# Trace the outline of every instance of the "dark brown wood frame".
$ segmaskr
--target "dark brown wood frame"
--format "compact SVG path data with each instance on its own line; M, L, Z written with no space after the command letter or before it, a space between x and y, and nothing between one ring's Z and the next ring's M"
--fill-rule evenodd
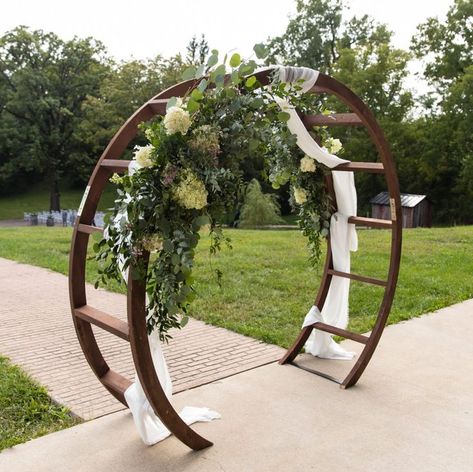
M69 288L71 309L78 338L86 358L93 371L107 390L127 407L124 392L131 385L131 381L110 369L98 346L91 324L106 330L129 342L137 374L147 397L156 414L173 434L190 448L197 450L210 446L211 442L199 435L182 420L172 406L165 394L154 369L147 335L145 319L145 285L129 277L127 300L128 324L87 304L85 274L89 234L102 230L92 225L99 199L112 172L126 172L129 162L119 159L137 133L139 124L165 112L168 99L174 96L182 96L199 82L191 80L176 85L155 96L136 111L118 131L101 156L90 179L74 228L70 257L69 278ZM391 258L388 279L384 281L333 271L330 249L330 241L321 286L315 304L322 309L332 276L340 276L384 286L385 293L375 326L370 336L364 336L319 323L303 329L295 343L280 362L284 363L293 362L313 329L319 329L364 343L365 347L353 369L341 385L345 388L355 384L369 361L377 345L385 325L393 299L399 268L401 245L401 210L398 183L393 160L381 129L368 109L356 95L336 80L321 73L316 85L311 91L315 93L331 93L341 99L353 112L331 116L304 116L305 125L309 128L315 125L328 125L365 126L377 148L381 158L381 163L351 163L338 166L336 170L384 173L393 204L394 216L392 221L376 220L352 216L349 221L361 225L392 230ZM264 86L270 82L271 69L254 74ZM317 371L319 375L330 377Z

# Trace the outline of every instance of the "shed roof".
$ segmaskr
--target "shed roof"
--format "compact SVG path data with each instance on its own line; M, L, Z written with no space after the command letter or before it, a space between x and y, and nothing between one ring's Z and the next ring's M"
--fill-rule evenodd
M401 194L401 206L404 207L411 208L416 206L422 201L427 198L426 195L405 194ZM370 204L383 205L389 205L389 192L381 192L370 200Z

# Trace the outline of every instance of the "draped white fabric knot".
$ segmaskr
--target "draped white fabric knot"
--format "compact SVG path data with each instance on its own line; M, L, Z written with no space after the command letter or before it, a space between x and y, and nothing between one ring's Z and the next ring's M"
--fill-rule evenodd
M357 251L358 243L355 225L348 223L348 217L356 215L357 211L357 198L353 172L332 171L337 207L337 212L331 217L330 228L330 238L334 270L350 273L350 251ZM303 327L309 326L318 321L341 328L346 328L348 321L348 304L350 279L333 276L331 281L327 296L321 313L315 305L311 308L303 323ZM290 115L287 125L289 129L297 138L297 145L305 154L330 168L349 162L329 153L318 145L310 135L294 107L282 99L277 99L279 106ZM305 351L315 356L332 359L352 359L355 354L346 351L334 341L329 333L313 330L305 346ZM279 81L290 84L297 83L301 88L302 93L307 92L314 86L320 73L309 68L285 67L279 67Z

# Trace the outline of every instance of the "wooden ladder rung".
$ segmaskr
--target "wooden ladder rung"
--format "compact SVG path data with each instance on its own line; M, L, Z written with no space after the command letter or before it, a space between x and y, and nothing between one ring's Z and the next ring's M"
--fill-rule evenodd
M372 218L355 216L348 217L348 222L356 225L384 229L391 229L393 224L394 223L390 220L376 219Z
M122 397L124 393L132 383L130 380L124 377L116 372L112 370L108 370L100 379L103 384L118 393L119 393Z
M126 172L131 161L129 160L104 159L101 163L100 166L110 171L111 172L115 172L120 173Z
M338 114L334 114L326 115L322 114L314 115L307 115L303 116L302 120L305 126L309 129L315 126L329 126L327 127L336 126L365 126L356 113L340 113Z
M150 100L148 103L154 113L158 115L165 115L166 113L166 109L168 101L168 99L160 99L156 100Z
M359 172L357 171L372 173L384 173L384 166L382 163L366 162L351 162L347 163L341 164L331 169L333 171L350 171Z
M330 269L326 272L331 275L350 279L358 281L372 284L382 286L387 286L387 281L382 280L378 279L345 272L339 271L332 269Z
M81 319L97 326L127 341L130 341L129 332L129 328L127 323L117 318L88 305L85 305L74 310L75 316Z
M339 328L326 324L322 322L315 322L312 326L316 329L343 337L363 344L367 344L370 337L355 333Z
M98 232L102 233L103 232L103 228L98 227L90 225L83 224L79 224L78 227L78 231L82 233L85 233L90 234Z

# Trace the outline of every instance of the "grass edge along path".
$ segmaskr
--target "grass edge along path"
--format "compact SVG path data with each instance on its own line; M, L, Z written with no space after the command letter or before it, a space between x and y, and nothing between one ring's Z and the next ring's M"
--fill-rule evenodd
M13 446L58 430L64 429L80 423L80 419L74 418L68 409L53 402L50 398L45 388L41 386L19 367L11 363L9 359L0 355L0 451Z

